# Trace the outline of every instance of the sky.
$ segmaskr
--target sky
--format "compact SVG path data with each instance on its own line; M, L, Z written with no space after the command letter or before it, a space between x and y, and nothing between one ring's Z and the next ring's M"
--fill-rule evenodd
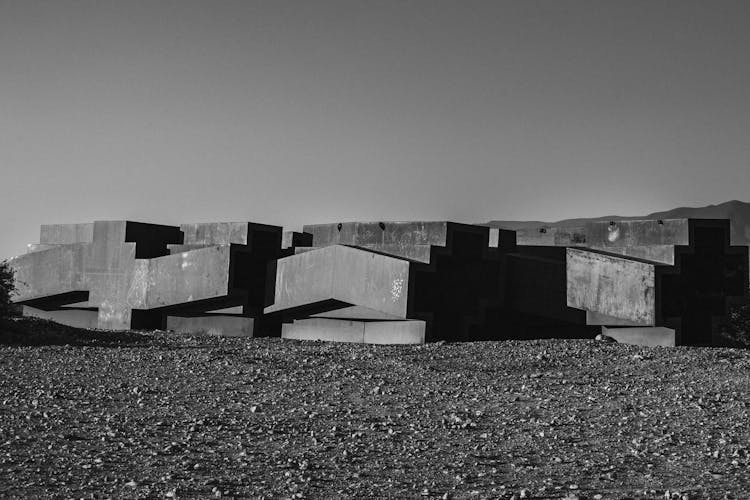
M165 224L216 221L253 221L300 229L303 224L359 220L556 220L578 216L636 215L683 206L698 206L736 199L750 202L750 1L529 0L507 1L152 0L0 0L0 259L24 252L26 243L38 242L39 224L124 219Z

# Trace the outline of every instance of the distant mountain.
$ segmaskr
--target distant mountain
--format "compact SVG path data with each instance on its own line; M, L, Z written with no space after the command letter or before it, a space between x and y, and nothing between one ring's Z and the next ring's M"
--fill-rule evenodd
M588 218L568 219L555 222L527 221L502 221L494 220L485 224L491 227L500 227L508 229L514 229L543 226L559 227L566 226L579 226L588 222L618 220L645 219L705 218L723 218L730 219L731 235L732 244L750 245L750 203L734 200L725 203L703 207L681 207L666 211L653 213L641 216L608 216Z

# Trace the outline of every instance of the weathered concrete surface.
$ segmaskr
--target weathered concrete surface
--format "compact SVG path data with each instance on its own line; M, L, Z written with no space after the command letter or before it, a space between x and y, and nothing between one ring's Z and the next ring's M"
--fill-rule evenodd
M409 273L409 261L370 252L365 250L338 245L335 245L279 259L276 265L275 298L273 305L265 308L266 313L281 312L336 301L338 305L324 307L322 312L350 305L362 306L401 319L406 319Z
M231 258L231 245L219 245L173 255L145 260L137 260L127 297L127 302L131 308L142 309L153 309L222 297L231 294L229 279Z
M673 219L669 220L626 220L591 222L581 226L560 226L542 225L535 227L522 227L516 229L518 245L533 246L550 246L585 247L604 250L608 252L673 265L674 261L674 245L688 245L689 235L689 224L687 219Z
M184 235L184 244L189 245L201 245L238 244L247 244L248 240L248 222L212 222L210 223L199 223L181 224L180 228Z
M66 225L44 226L42 240L62 242L45 250L29 253L15 259L13 265L29 284L15 301L20 303L51 310L75 302L98 310L98 326L103 329L158 328L164 326L166 313L177 316L194 316L209 310L240 306L244 317L259 316L266 299L267 264L282 255L280 227L253 223L213 223L184 225L188 237L186 241L180 228L124 221L97 221L87 225ZM272 328L271 322L263 322L266 331ZM89 238L89 243L69 243ZM175 253L175 249L191 250Z
M84 267L85 245L63 245L31 253L24 254L9 260L9 264L15 271L16 290L17 294L14 298L14 302L21 304L39 299L43 299L74 292L87 293L89 288L84 277Z
M659 245L689 245L689 219L671 219L669 220L627 220L607 222L594 222L586 224L586 240L587 246L604 248L613 247L629 247Z
M586 311L586 323L589 325L616 326L633 326L631 327L639 326L638 323L631 320L612 317L595 311Z
M515 230L518 245L535 246L586 246L586 235L585 228L576 226L570 227L558 227L544 226L525 228L519 228Z
M664 347L673 347L677 345L676 340L676 333L674 329L663 327L622 327L618 328L614 327L602 327L602 333L615 339L619 343L653 347L661 346Z
M41 225L39 244L53 245L83 243L89 243L93 241L93 237L94 223L81 223L77 224L55 224Z
M316 340L342 342L378 344L422 344L425 340L425 323L421 321L357 321L320 318L313 318L309 319L297 320L292 323L285 323L282 327L282 338L301 340Z
M429 262L431 246L447 246L448 226L455 223L442 221L436 222L392 222L354 222L335 224L304 225L303 231L312 235L312 246L321 247L339 244L361 247L392 255L422 262Z
M140 254L145 258L168 254L166 244L182 242L182 235L177 227L173 227L122 221L97 221L91 224L61 225L43 226L41 238L45 243L60 242L58 246L48 249L19 256L10 262L24 285L14 302L32 306L42 305L46 308L79 302L87 297L86 306L98 308L98 327L105 329L128 329L133 327L131 309L127 302L127 295L134 273L136 259ZM91 240L87 242L71 243L76 240Z
M574 308L592 311L621 320L626 320L641 326L655 326L656 319L655 284L656 265L645 261L639 261L582 249L566 248L567 264L567 305Z
M185 317L168 316L166 322L166 329L179 333L193 335L210 335L228 337L252 337L254 328L254 318L245 317L214 315L207 316Z
M417 320L425 323L425 337L428 341L441 340L473 340L495 338L502 334L486 320L488 308L496 307L502 298L500 254L515 247L514 235L507 233L499 248L489 248L489 228L453 223L398 223L391 228L390 223L352 225L348 227L327 226L323 229L345 235L339 238L358 245L354 247L337 245L304 249L296 248L296 255L277 261L276 273L275 303L264 311L269 314L281 314L286 320L312 317L345 320ZM422 262L406 258L408 245L422 246L426 252ZM319 230L305 225L306 230L314 232ZM399 247L392 251L390 244ZM390 243L398 238L401 243ZM390 256L389 251L401 256ZM372 236L377 228L378 237Z
M90 329L94 329L98 328L98 313L96 310L76 309L63 308L51 311L47 311L27 306L22 306L22 312L23 316L34 317L50 320L60 324L78 328Z
M426 323L423 321L373 321L364 323L364 338L363 342L366 344L424 344L426 337Z

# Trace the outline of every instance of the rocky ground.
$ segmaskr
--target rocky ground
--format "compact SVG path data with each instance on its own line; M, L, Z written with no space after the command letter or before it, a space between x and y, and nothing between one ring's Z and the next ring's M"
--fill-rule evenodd
M33 322L34 335L24 337L16 325L5 325L0 347L0 497L89 498L383 498L666 498L749 498L750 481L750 351L701 348L644 348L591 341L518 341L416 346L377 346L252 339L187 338L158 332L148 334L59 331L44 322Z

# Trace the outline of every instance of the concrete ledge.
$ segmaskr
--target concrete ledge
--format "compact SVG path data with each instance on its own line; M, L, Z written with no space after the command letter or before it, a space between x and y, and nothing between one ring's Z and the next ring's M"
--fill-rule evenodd
M619 343L652 347L656 346L669 347L674 347L676 344L676 339L675 330L664 327L654 327L612 328L602 327L602 334L614 338Z
M167 329L178 333L194 335L209 335L229 337L252 337L254 328L254 319L246 317L238 317L215 315L210 316L184 317L167 316Z
M425 340L425 322L421 321L356 321L321 318L309 318L282 325L282 338L301 340L321 340L325 341L376 344L423 344Z

